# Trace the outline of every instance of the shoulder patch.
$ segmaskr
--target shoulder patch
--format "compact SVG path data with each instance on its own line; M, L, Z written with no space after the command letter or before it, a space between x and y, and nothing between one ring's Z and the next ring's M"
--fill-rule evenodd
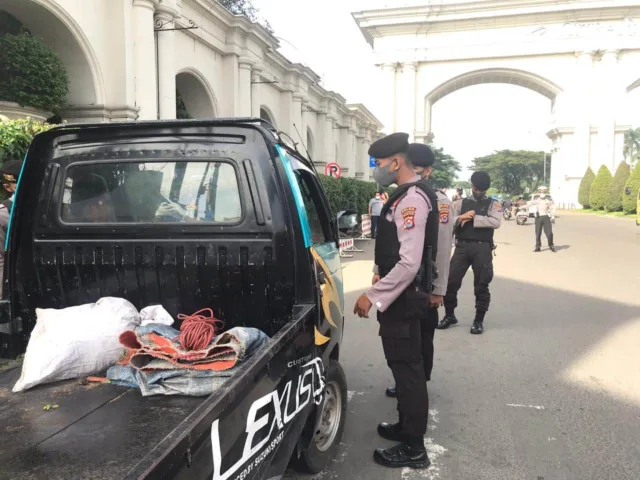
M402 209L401 213L404 221L403 228L406 230L414 229L415 225L415 217L416 207L407 207Z
M450 217L450 206L447 204L443 203L439 203L438 205L439 215L439 220L441 224L445 224L449 223Z

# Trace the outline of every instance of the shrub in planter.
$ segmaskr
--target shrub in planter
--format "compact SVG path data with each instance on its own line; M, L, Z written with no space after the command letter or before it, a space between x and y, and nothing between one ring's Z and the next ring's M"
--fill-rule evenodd
M36 122L30 119L22 120L10 120L0 122L0 164L10 159L23 159L27 152L34 136L53 127L53 125Z
M64 106L69 84L67 73L63 64L51 49L36 38L26 33L18 35L12 35L8 34L0 38L0 100L14 102L26 107L30 107L58 114Z
M606 202L605 209L612 212L622 211L622 204L625 187L631 173L629 165L624 161L618 166L609 190L609 194Z
M600 168L591 186L590 196L590 200L589 202L592 209L596 210L600 210L604 209L608 196L610 186L613 178L608 168L604 165L600 167Z
M368 213L368 206L370 199L374 197L378 188L376 183L349 178L340 178L338 179L320 174L320 178L332 209L335 215L340 211L350 209L356 211L359 215Z
M625 191L623 197L623 211L627 214L635 214L637 209L637 199L640 188L640 162L637 162L625 186ZM626 193L627 188L630 190L629 194Z
M588 167L586 172L583 177L579 186L578 201L584 208L590 208L590 196L591 186L595 178L595 175L592 169Z

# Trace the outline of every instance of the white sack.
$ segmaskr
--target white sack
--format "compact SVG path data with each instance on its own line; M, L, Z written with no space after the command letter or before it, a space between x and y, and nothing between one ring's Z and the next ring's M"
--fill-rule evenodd
M81 377L98 373L117 363L123 354L124 348L119 342L119 335L127 330L132 330L140 325L140 317L136 308L128 301L120 298L106 297L93 304L87 304L60 310L54 309L36 309L37 320L29 341L24 359L21 377L13 388L13 392L19 392L40 384Z
M154 323L172 326L174 322L174 320L170 314L164 309L162 305L156 305L152 306L146 307L140 311L141 325L144 326Z

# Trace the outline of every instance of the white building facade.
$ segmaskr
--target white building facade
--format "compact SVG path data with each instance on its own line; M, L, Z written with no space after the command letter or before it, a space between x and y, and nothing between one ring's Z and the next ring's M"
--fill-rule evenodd
M549 99L549 124L546 129L552 142L550 189L557 203L566 206L576 205L579 183L589 165L595 171L604 164L613 172L623 158L624 133L639 114L628 109L628 94L640 85L640 3L636 0L530 0L440 0L426 6L391 8L354 13L354 17L376 54L376 62L383 71L383 86L386 102L382 121L387 129L409 131L417 141L425 141L431 133L437 134L431 123L431 109L439 99L464 87L482 83L509 83L534 90ZM492 128L489 124L478 128Z
M70 79L69 107L63 114L63 120L82 123L176 118L176 95L180 97L189 115L194 118L237 117L263 117L295 142L304 143L314 161L321 169L326 163L337 162L342 168L343 175L370 180L368 146L380 136L381 123L361 104L346 104L344 97L321 87L319 76L307 67L289 61L277 52L278 42L266 29L244 17L232 15L215 0L0 0L0 8L16 18L55 51L65 65Z

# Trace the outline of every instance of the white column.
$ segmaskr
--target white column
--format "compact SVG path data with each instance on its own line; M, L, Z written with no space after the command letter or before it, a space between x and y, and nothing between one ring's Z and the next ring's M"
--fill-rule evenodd
M615 146L616 113L624 98L624 88L619 88L620 81L620 77L618 69L618 51L612 50L608 50L603 55L600 67L601 71L601 75L598 96L601 100L601 108L599 114L600 117L598 137L600 141L600 152L601 160L614 174L616 169Z
M316 164L322 164L318 166L322 166L325 162L326 128L326 112L322 111L317 113L316 119L315 140L314 155L313 159Z
M299 142L303 135L302 128L302 108L303 96L299 93L294 93L292 98L293 102L292 107L292 120L291 124L290 131L291 138L293 138L295 142Z
M346 146L345 151L345 163L349 170L349 177L355 177L358 169L358 165L356 159L356 153L355 132L351 127L345 131L345 142Z
M158 64L159 80L158 84L159 94L159 119L176 119L176 73L174 60L175 58L175 31L163 31L161 30L157 32L158 44ZM175 28L174 20L177 14L170 4L164 4L157 6L156 22L163 24L165 29Z
M578 68L574 86L573 109L575 122L574 145L574 151L576 167L584 172L591 161L590 154L591 130L591 116L593 69L593 52L590 51L580 52L578 59Z
M260 110L261 104L260 91L261 83L255 83L261 81L262 66L254 65L252 69L251 99L251 116L255 118L260 118Z
M152 120L158 118L156 72L154 26L154 17L155 5L153 0L133 0L134 57L135 91L135 104L140 109L138 120Z
M246 58L240 58L238 62L239 73L238 77L239 85L239 117L250 117L252 112L251 89L251 75L253 63L252 61Z
M295 138L291 132L292 128L293 118L293 91L284 91L280 93L281 102L280 107L280 118L278 121L278 125L279 129L291 136L291 138Z
M303 98L301 106L301 123L298 127L302 140L301 140L308 149L307 140L307 131L309 124L309 118L312 113L309 109L309 104L307 99Z
M335 156L335 149L334 132L337 132L333 129L334 127L334 116L327 114L325 120L324 144L325 146L325 163L337 162L337 158Z
M367 170L364 159L364 138L360 136L356 136L356 144L355 159L356 169L355 174L356 178L368 180L366 179Z
M387 132L390 133L396 130L396 119L395 115L396 105L396 65L391 63L382 64L382 86L381 101L383 104L383 114L382 121Z
M415 130L416 98L416 63L409 62L403 64L399 82L397 82L396 131L407 132L410 136L410 141L413 141Z

